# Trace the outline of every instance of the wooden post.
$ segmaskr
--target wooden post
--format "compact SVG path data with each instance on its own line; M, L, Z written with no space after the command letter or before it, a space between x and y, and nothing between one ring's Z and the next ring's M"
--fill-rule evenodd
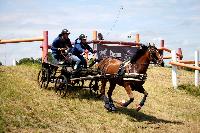
M164 40L161 40L160 47L164 47Z
M195 70L195 86L198 87L199 85L199 70ZM199 63L198 65L199 59L199 52L197 49L195 52L195 66L198 67L199 67Z
M97 31L93 31L93 41L96 41L97 39ZM93 42L93 50L97 50L97 45L99 44L94 44ZM93 57L94 58L96 58L96 52ZM101 41L101 40L100 39L100 41Z
M43 45L42 50L42 62L47 62L48 60L48 31L44 31L43 33L43 37L44 39L42 43L42 47Z
M172 65L172 83L174 88L177 89L178 85L177 84L177 66L176 65ZM173 62L177 62L176 53L176 51L174 50L171 51L172 56L172 60Z
M160 48L164 48L164 40L161 40L160 44ZM159 52L162 57L163 57L163 50L160 50Z
M178 55L179 53L178 60L182 60L183 56L182 57L182 52L181 48L178 48L178 53L177 51Z
M92 37L93 41L97 41L97 31L93 31L93 37L92 35L93 39ZM94 44L93 42L93 49L97 50L95 49L97 49L97 44Z
M162 59L167 59L165 58L164 58L163 53L164 55L164 51L165 50L161 49L159 51L160 57L161 55L162 61L162 62L161 66L164 67L164 60ZM161 40L160 44L160 48L165 48L164 47L164 40Z
M178 48L177 55L176 53L178 60L182 60L183 56L182 57L182 52L181 48ZM179 66L176 68L181 69L184 67Z
M97 31L93 31L93 40L97 40Z
M141 46L139 45L140 40L139 35L137 32L136 37L136 41L135 42L139 44L137 46L136 44L137 47Z

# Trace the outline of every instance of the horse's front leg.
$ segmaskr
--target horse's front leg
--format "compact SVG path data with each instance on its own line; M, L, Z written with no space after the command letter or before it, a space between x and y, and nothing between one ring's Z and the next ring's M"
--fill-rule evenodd
M110 86L108 92L107 91L108 98L104 97L104 101L105 103L104 107L108 110L111 111L115 111L116 109L115 105L113 104L112 95L114 88L115 90L116 84L113 80L113 82L110 82Z
M133 103L134 99L132 91L130 84L126 83L125 82L124 87L130 99L124 103L119 103L122 105L120 106L127 107L132 101Z
M148 95L147 90L146 92L143 86L138 87L140 88L139 92L144 94L144 95L141 101L137 106L136 109L136 111L139 111L141 109L145 102Z

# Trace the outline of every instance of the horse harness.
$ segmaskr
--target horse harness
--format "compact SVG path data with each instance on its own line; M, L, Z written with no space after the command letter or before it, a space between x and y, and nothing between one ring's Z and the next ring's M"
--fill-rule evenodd
M135 62L132 64L131 65L130 60L128 60L124 62L120 65L118 73L118 75L120 75L124 77L123 79L126 80L131 80L131 79L133 80L134 78L139 80L141 81L145 81L147 77L147 74L146 73L142 74L141 75L138 71L137 73L137 68L142 65L145 67L145 66L148 67L149 63L140 63L140 64ZM156 50L158 49L154 49L148 48L148 51L150 55L149 58L152 58L149 60L154 60L154 61L156 60L153 54L159 51ZM132 69L134 73L130 72L131 68Z
M138 63L134 62L133 64L129 62L131 61L129 60L124 61L121 65L120 63L119 69L116 75L114 76L116 77L123 78L123 80L134 81L145 81L147 78L147 74L146 72L141 74L137 71L138 67L142 66L146 67L144 66L148 67L149 63ZM159 51L156 50L158 49L154 49L148 48L148 51L150 55L149 56L150 60L157 60L154 56L153 54ZM105 63L102 70L106 70L108 66ZM103 72L101 74L105 75L105 71L101 71ZM132 70L133 70L133 72L129 71ZM107 61L110 62L110 60Z
M138 65L143 65L147 66L148 65L147 63L141 64L136 63L132 64L131 65L130 60L129 60L127 61L126 61L121 64L119 68L118 75L124 78L123 79L123 80L134 81L145 81L147 78L147 74L145 73L146 74L141 74L137 72L136 72ZM133 67L133 71L135 72L130 72L130 71Z

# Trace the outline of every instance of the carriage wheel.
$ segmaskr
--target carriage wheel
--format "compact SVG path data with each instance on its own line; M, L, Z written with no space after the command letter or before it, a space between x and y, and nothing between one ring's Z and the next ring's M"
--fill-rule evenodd
M90 91L91 96L93 94L94 94L98 95L99 93L99 89L100 85L99 80L91 80L89 85Z
M57 77L55 84L55 89L56 93L62 97L65 97L66 95L66 94L68 87L67 78L63 75L61 75Z
M38 76L38 83L40 87L41 88L45 88L45 90L48 86L50 77L48 76L50 76L48 70L44 68L43 68L39 71Z

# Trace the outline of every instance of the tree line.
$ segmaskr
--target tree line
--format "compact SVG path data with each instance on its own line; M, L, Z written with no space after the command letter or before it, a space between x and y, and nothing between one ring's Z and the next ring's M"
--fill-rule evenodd
M32 57L28 58L23 58L16 62L16 65L29 64L41 64L42 62L42 58L39 58L35 59ZM48 52L48 61L51 62L53 61L53 58L51 52ZM1 61L0 62L0 66L2 66L3 65Z

